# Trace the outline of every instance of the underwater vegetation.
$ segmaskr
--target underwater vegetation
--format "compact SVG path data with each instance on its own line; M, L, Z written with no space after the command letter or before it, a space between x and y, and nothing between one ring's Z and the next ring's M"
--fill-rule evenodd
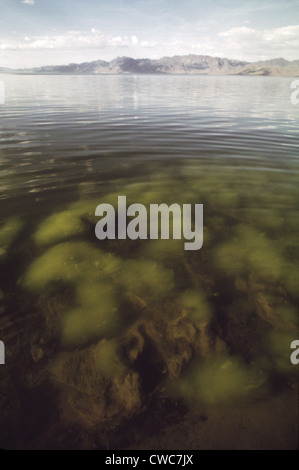
M62 323L62 343L66 346L78 346L92 342L105 337L110 337L119 328L118 299L116 290L109 283L88 283L84 282L78 286L77 293L77 302L78 306L63 316Z
M24 225L24 222L21 217L15 216L17 217L12 217L5 220L3 224L0 228L0 257L6 254L8 249L13 243L19 235Z
M119 344L116 340L104 341L97 346L96 355L96 365L105 378L112 378L117 375L121 375L125 374L127 368L126 367L121 359L119 348Z
M132 260L128 261L124 261L119 273L118 282L129 291L133 292L138 295L147 299L155 299L160 298L171 292L174 287L173 276L172 271L164 267L160 264L154 261L148 260Z
M86 227L83 221L80 217L80 214L75 214L74 211L63 211L60 213L54 214L47 218L39 227L34 236L34 241L39 245L45 245L50 244L57 243L65 239L83 234L86 230Z
M194 364L188 372L172 385L172 392L176 395L191 403L222 404L229 404L234 405L239 401L253 397L265 383L266 376L259 371L247 365L238 357L221 356L208 359L203 363Z
M297 188L289 196L274 191L275 177L248 173L246 181L238 172L224 171L223 175L208 169L205 173L185 164L175 179L162 172L145 181L140 178L127 183L116 181L112 192L104 191L97 198L93 194L61 207L56 212L43 216L32 230L31 242L34 247L34 257L29 259L24 271L22 286L36 302L38 312L51 332L48 341L52 348L47 356L44 344L32 345L31 353L37 363L42 360L46 371L58 375L63 384L67 373L67 385L76 396L79 381L81 394L72 406L72 415L89 422L102 422L112 428L124 418L138 412L152 394L163 392L171 400L178 400L190 407L227 406L263 399L280 379L287 387L294 379L294 370L290 363L290 344L298 328L297 302L298 298L298 250L295 232L297 224L291 215L296 215ZM184 240L98 240L95 235L95 209L102 202L117 207L118 195L127 195L127 204L138 203L145 205L167 203L204 204L204 241L202 249L192 253L184 251ZM9 221L16 234L23 229L19 222ZM81 410L86 399L94 413ZM257 189L248 197L253 180ZM0 236L1 245L6 246L5 238ZM89 383L90 391L85 391L84 383ZM170 234L174 223L170 218ZM289 204L288 211L284 211L285 204Z
M24 285L28 288L34 291L38 291L43 289L48 286L51 282L80 282L87 276L90 280L94 278L104 278L106 269L111 269L111 264L107 260L107 255L102 258L100 251L85 242L65 242L50 248L42 255L33 262L27 271L24 280ZM111 261L114 266L114 257Z
M215 269L221 270L231 276L252 276L259 277L261 281L279 282L294 298L298 298L298 290L296 287L296 279L298 279L298 265L287 255L291 240L287 239L284 243L281 239L274 240L254 228L241 224L234 227L232 234L232 239L220 245L215 249L214 260Z
M161 298L170 293L174 286L172 271L153 261L144 259L126 260L101 250L87 242L70 241L55 245L50 248L30 265L24 277L24 286L31 291L38 293L48 291L49 295L61 284L70 284L74 289L75 294L73 300L75 307L70 309L61 320L61 332L62 344L66 346L77 346L89 343L97 339L109 337L118 330L121 324L120 309L121 303L127 293L132 293L146 300L151 301Z
M278 279L284 267L284 261L280 253L279 247L276 246L276 243L269 239L262 233L249 226L238 225L235 229L232 235L232 239L219 247L215 254L215 266L226 271L228 274L237 275L248 273L253 273L272 278Z
M186 312L189 317L201 322L207 323L211 320L212 316L211 306L209 304L202 293L198 291L194 290L188 290L181 294L179 298L178 297L178 302L181 308Z
M261 200L269 205L269 190L274 183L261 174L247 174L247 180L242 182L234 175L225 171L225 178L216 172L206 171L204 175L185 165L177 180L169 179L163 172L150 182L139 181L124 185L119 183L119 192L103 194L100 201L116 205L118 194L127 195L128 204L139 202L145 205L162 202L170 204L179 200L185 203L205 202L205 210L204 245L205 255L196 252L192 259L184 252L182 240L148 240L136 241L136 249L123 257L123 243L105 243L100 248L94 236L95 211L100 199L83 199L68 205L59 212L50 215L40 222L33 236L33 241L44 251L30 265L24 277L24 286L34 292L50 291L60 283L72 284L75 293L73 305L62 321L63 338L68 338L67 343L85 343L99 335L103 337L112 333L121 315L122 299L128 293L142 300L144 304L171 296L177 299L177 305L190 316L207 322L211 321L213 308L199 287L202 283L203 271L213 266L215 279L211 279L211 286L220 275L234 279L237 285L253 276L261 282L279 282L292 295L297 296L295 276L297 269L288 256L288 249L294 248L294 237L289 233L284 246L281 240L273 239L273 230L280 230L286 219L281 209L285 198L280 194L271 194L271 202L274 209L256 207L253 202L244 212L247 202L250 178L254 179L256 185L268 190L260 195ZM186 288L182 283L183 271L191 284L195 283L195 289ZM82 331L82 339L76 338L76 331ZM292 309L292 305L286 305L286 309ZM110 319L106 321L104 311ZM94 328L93 335L87 333ZM230 226L226 218L231 218Z

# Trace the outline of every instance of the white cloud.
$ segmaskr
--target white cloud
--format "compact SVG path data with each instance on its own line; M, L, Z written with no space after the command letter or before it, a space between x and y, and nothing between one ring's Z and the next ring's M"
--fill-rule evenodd
M0 49L5 50L18 50L47 49L55 49L66 50L91 48L95 48L124 47L138 46L140 40L134 35L130 37L126 36L111 36L105 35L101 32L93 28L90 32L74 31L70 31L64 35L32 37L25 36L24 41L18 41L0 42Z
M215 56L250 61L266 60L268 59L282 57L288 60L299 60L299 25L262 30L257 30L247 26L238 27L212 35L203 35L194 41L192 37L189 39L164 41L160 46L169 55L177 54L180 55L189 53Z
M277 57L283 57L290 60L294 60L299 58L299 25L288 26L262 30L256 30L246 26L234 28L218 34L222 41L222 50L230 50L233 55L238 58L245 58L248 60L262 60Z
M142 47L149 48L155 48L153 47L157 46L157 41L141 41L140 44Z
M33 5L35 4L35 0L22 0L23 5L24 4Z
M137 45L139 42L138 38L134 35L131 37L131 40L133 45Z

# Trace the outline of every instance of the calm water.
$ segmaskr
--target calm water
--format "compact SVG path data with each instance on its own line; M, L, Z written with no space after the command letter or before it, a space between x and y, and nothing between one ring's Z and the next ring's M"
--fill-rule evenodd
M0 339L5 340L7 358L2 397L4 447L26 447L171 448L205 448L254 447L293 448L296 444L296 367L290 364L290 342L298 337L299 217L299 107L290 104L291 79L266 77L126 76L2 76L6 89L6 104L0 107L0 194L1 202L0 254L1 272L0 311ZM126 195L129 202L152 203L204 203L204 246L199 252L184 252L181 241L98 241L94 235L96 205L106 201L116 205L118 195ZM21 425L32 414L38 394L37 415L25 429ZM228 428L220 440L215 431L225 422ZM236 429L244 426L252 416L248 431L236 435Z
M1 198L5 200L28 197L33 193L39 198L63 198L72 194L82 182L92 181L99 184L104 180L112 180L128 169L143 170L146 162L172 160L190 159L207 166L213 163L222 166L254 167L260 169L293 170L298 156L298 108L290 103L290 79L286 78L150 76L113 76L61 77L3 76L6 87L6 105L1 108Z

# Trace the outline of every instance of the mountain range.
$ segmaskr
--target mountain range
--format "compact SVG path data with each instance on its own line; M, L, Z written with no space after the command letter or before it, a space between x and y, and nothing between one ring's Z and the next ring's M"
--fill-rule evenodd
M166 57L157 60L145 59L135 59L128 57L119 57L109 62L101 60L77 64L73 64L58 66L48 66L26 69L16 69L0 68L0 73L37 74L190 74L213 75L248 75L277 76L299 76L299 60L289 61L281 58L264 61L252 62L241 61L203 55L190 55Z

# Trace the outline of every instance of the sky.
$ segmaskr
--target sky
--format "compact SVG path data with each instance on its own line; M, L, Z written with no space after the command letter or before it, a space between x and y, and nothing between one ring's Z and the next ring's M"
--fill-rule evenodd
M250 61L263 60L280 57L290 60L299 60L299 0L92 0L0 0L0 67L20 68L37 66L87 62L94 60L111 60L119 56L127 56L135 58L160 58L164 56L199 54Z

